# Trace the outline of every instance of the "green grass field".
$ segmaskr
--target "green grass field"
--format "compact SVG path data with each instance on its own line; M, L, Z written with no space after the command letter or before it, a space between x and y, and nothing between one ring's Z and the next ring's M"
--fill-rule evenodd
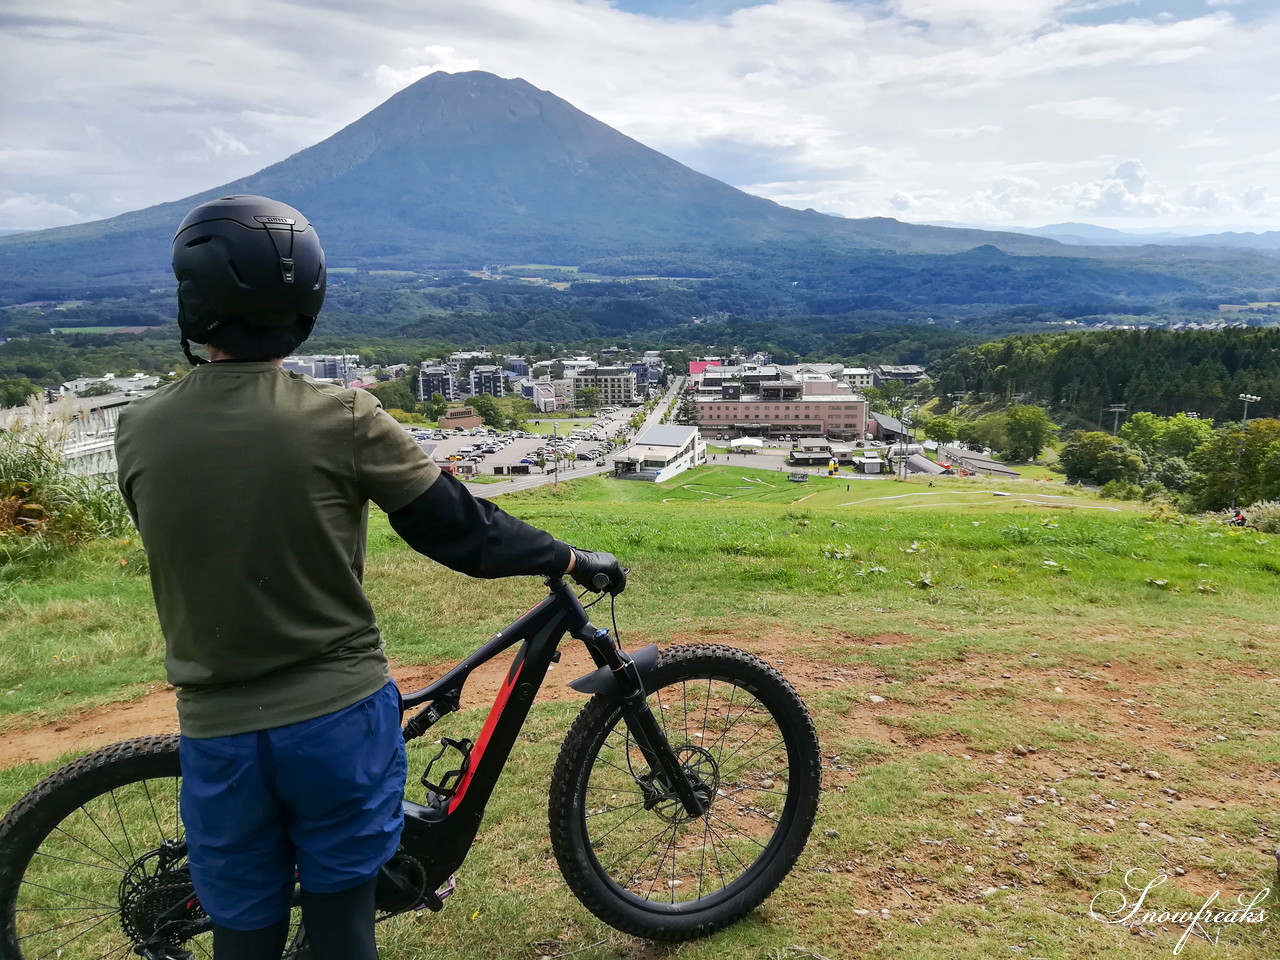
M1217 890L1223 903L1276 885L1273 849L1280 834L1280 539L1175 517L1038 482L812 480L792 485L782 472L715 466L694 470L662 485L591 478L502 498L505 508L575 544L613 551L632 568L631 585L616 607L624 645L723 642L763 655L799 687L815 716L824 748L824 796L815 832L796 872L753 917L713 938L667 949L636 942L601 925L573 900L554 868L546 828L547 782L559 744L581 702L565 689L536 706L459 881L460 891L441 914L391 922L381 938L385 958L734 958L1165 958L1186 927L1166 920L1107 925L1090 916L1090 901L1112 910L1128 869L1169 876L1147 899L1150 909L1195 909ZM77 722L88 707L141 698L162 686L162 643L151 612L144 557L134 542L92 544L52 566L0 568L0 723L10 743ZM458 660L541 596L536 579L479 582L444 570L404 547L379 515L372 523L367 583L391 655L402 673ZM1191 937L1180 957L1242 960L1269 955L1267 924L1221 924L1216 946ZM5 809L57 762L50 759L0 770L0 809ZM438 729L449 736L474 736L488 704L468 701ZM411 749L410 795L432 751L428 743ZM110 711L91 714L89 724L109 722Z

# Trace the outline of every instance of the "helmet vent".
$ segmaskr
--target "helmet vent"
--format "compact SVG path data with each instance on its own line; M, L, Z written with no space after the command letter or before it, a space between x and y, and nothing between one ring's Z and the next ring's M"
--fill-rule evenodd
M207 235L191 240L184 245L189 248L210 242L213 238Z
M237 266L234 260L228 260L228 266L238 282L243 285L245 283L244 279Z

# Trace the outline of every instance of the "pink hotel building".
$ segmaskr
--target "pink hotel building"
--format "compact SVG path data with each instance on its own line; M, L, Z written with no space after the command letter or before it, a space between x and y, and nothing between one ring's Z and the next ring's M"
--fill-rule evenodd
M796 438L821 436L842 439L863 440L867 431L868 404L864 398L851 392L846 383L829 381L783 381L760 384L761 396L739 396L735 385L724 385L724 397L697 399L700 433L707 438L732 438L742 436L776 437L785 434Z

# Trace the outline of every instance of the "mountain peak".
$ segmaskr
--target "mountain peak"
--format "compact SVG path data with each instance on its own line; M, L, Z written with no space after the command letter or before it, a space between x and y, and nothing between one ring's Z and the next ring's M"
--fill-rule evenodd
M767 242L816 242L843 251L872 249L953 252L986 238L1030 249L1058 246L1048 241L994 234L983 237L885 220L857 221L798 211L741 191L695 171L607 126L559 97L518 78L507 79L485 71L436 72L419 79L326 140L240 180L176 201L100 222L0 239L0 274L57 278L60 259L84 258L101 276L163 278L173 227L194 204L221 196L246 193L275 197L304 211L320 232L331 264L409 270L474 266L492 262L577 264L594 258L676 252L717 255Z

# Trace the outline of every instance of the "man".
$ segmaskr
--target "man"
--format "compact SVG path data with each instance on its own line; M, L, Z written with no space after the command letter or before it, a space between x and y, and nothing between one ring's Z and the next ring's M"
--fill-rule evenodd
M311 332L325 294L325 259L314 229L297 209L263 197L233 196L199 205L181 223L172 246L183 348L195 368L187 377L130 406L120 418L116 440L120 486L147 550L156 608L166 642L166 674L177 690L181 734L182 811L193 883L213 926L215 960L279 960L285 943L295 871L313 960L368 960L377 956L373 933L375 875L398 847L406 769L398 692L391 680L374 615L361 586L369 501L387 511L392 526L415 550L474 577L571 574L583 584L604 573L612 593L625 589L625 573L612 555L577 550L479 500L435 465L372 396L283 371L281 363ZM207 345L210 362L193 356L187 341Z

